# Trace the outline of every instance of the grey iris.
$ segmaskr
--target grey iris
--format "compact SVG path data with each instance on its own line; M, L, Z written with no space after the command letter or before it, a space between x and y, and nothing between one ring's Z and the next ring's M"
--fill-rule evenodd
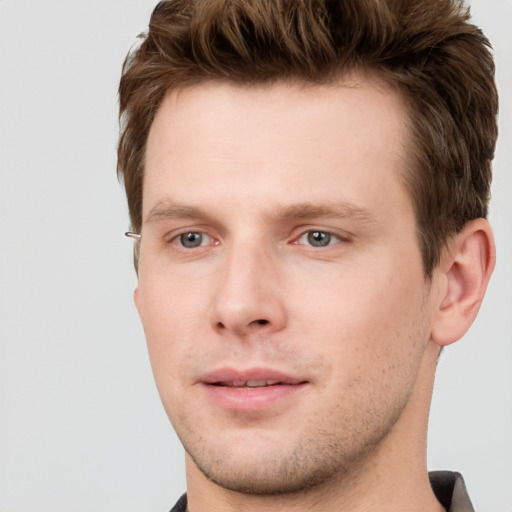
M329 245L332 236L328 233L320 231L313 231L308 234L307 239L310 244L315 247L323 247Z
M189 233L184 233L180 235L180 241L183 247L188 248L193 248L201 246L203 240L203 236L201 233L193 232L187 232Z

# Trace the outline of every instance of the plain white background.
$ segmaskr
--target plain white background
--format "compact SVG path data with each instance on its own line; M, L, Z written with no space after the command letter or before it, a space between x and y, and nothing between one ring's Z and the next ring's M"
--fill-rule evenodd
M128 226L124 195L115 178L117 87L122 59L146 25L155 2L148 0L0 0L0 512L104 512L167 511L185 488L182 450L161 407L152 378L143 335L131 299L135 281L131 258L132 243L121 235ZM433 404L429 445L429 468L462 471L478 512L512 512L512 89L512 2L508 0L473 0L474 18L495 45L501 96L500 140L496 157L491 222L495 229L498 248L497 268L479 318L468 335L445 353L441 359Z

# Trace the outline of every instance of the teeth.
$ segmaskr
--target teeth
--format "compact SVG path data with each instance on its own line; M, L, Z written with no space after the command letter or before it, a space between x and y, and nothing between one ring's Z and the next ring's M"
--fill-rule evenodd
M263 380L254 380L250 381L247 381L246 386L249 387L261 387L267 385L267 381Z
M280 383L280 381L274 380L252 380L248 381L236 381L219 383L219 385L229 387L248 387L253 388L269 386L275 385Z
M246 386L249 387L258 387L269 386L274 385L278 383L278 381L270 380L255 380L251 381L247 381Z

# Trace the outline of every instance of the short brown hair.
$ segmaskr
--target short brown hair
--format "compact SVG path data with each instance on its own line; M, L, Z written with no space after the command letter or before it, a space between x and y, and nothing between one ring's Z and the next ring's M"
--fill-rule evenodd
M494 65L489 42L478 28L469 22L469 10L458 0L171 0L160 2L153 11L148 29L139 47L128 55L125 61L119 89L121 129L118 151L118 175L124 180L133 231L141 230L145 150L149 129L166 91L208 81L226 81L238 84L267 83L284 80L318 84L332 83L350 71L367 70L398 90L407 103L410 119L410 168L404 175L416 212L418 237L426 276L430 276L439 262L442 249L449 236L461 230L468 220L486 216L490 192L491 168L497 134L498 99L494 78Z

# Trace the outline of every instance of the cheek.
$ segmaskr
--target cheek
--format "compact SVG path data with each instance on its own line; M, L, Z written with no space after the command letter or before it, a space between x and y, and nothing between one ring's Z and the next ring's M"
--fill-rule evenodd
M203 301L204 297L197 291L190 289L185 294L182 286L178 287L168 281L161 279L152 281L141 278L139 282L136 303L144 329L150 358L157 385L161 384L162 379L169 379L170 375L174 376L181 371L185 362L194 357L201 339L204 339L203 333L207 320L207 309Z
M198 318L204 318L204 312L206 300L206 289L205 279L201 279L194 273L194 278L189 278L182 272L172 271L165 265L154 265L147 271L143 266L140 270L139 275L138 296L139 312L147 334L151 334L153 338L157 338L161 335L168 337L169 333L188 327L189 322L197 322Z
M292 313L306 335L305 340L318 340L313 344L319 350L333 354L333 358L343 361L351 359L365 361L388 357L409 347L411 338L421 340L426 336L426 332L419 325L424 326L424 294L425 286L421 272L413 273L420 278L409 277L396 271L396 266L387 273L385 265L380 265L377 272L358 272L356 268L325 280L318 280L303 288L299 294Z
M323 382L331 405L343 414L353 410L355 415L362 414L381 415L394 408L393 404L404 404L414 385L428 337L428 326L423 310L423 300L418 288L407 283L398 283L393 279L384 279L377 287L376 282L365 288L367 293L349 293L348 284L344 291L338 287L331 289L331 301L324 301L324 306L310 309L302 325L306 331L303 341L324 357L324 378ZM337 414L333 408L333 418ZM312 297L311 303L317 298Z

